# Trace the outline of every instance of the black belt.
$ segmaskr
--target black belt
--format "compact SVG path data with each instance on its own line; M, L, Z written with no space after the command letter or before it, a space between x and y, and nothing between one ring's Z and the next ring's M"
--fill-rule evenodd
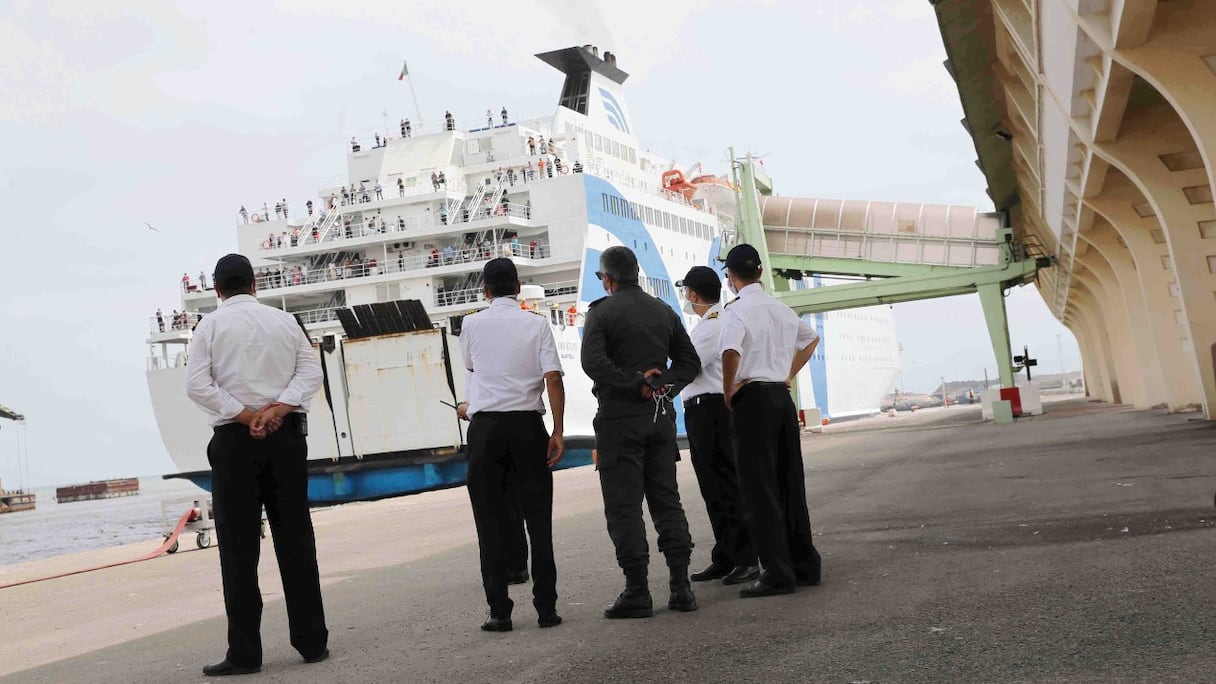
M748 381L739 388L739 392L750 387L755 387L774 388L779 387L784 391L788 392L789 388L785 382L753 381Z
M698 406L703 403L707 402L711 400L724 401L724 395L720 393L704 393L690 397L684 400L684 404L687 406Z

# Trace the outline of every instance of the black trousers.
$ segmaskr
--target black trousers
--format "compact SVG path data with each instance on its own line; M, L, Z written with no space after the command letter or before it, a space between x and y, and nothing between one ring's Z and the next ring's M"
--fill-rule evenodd
M522 561L519 515L526 523L531 552L534 606L541 614L554 612L556 603L556 574L552 538L552 473L547 464L548 435L539 412L479 412L473 415L468 431L469 455L467 485L478 535L482 581L491 612L497 617L509 617L514 604L508 596L507 572L518 570L517 564ZM513 497L518 502L519 514L513 509Z
M669 566L688 566L693 545L676 483L676 462L679 456L673 419L661 415L656 422L648 415L607 418L597 416L593 422L596 438L597 466L604 502L608 533L615 546L618 563L627 575L638 574L645 576L649 562L649 550L641 507L644 498L658 534L658 548L664 555Z
M730 416L721 394L707 394L685 400L685 421L692 461L699 487L706 505L715 541L711 556L712 562L730 567L756 564L756 555L742 514L735 453L730 423Z
M285 595L291 645L307 658L326 648L328 635L321 596L314 533L307 500L306 440L296 429L294 418L289 416L282 428L263 440L252 439L246 426L234 424L216 428L207 450L212 472L212 492L228 628L228 661L240 665L260 665L263 659L260 632L262 602L257 573L261 543L261 509L265 506Z
M813 544L811 526L805 491L805 479L796 409L784 383L748 383L739 390L733 401L733 426L740 488L746 523L763 569L761 580L778 586L793 586L799 580L819 580L821 559Z

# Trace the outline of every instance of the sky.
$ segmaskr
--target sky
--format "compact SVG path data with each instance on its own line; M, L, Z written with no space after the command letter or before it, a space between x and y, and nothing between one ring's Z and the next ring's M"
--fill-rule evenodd
M460 119L505 106L519 118L553 114L562 75L533 57L537 52L590 43L616 53L642 145L685 166L700 160L708 172L725 173L726 148L760 154L781 195L964 204L991 210L953 84L942 65L945 55L930 4L923 0L746 0L687 2L516 0L512 2L394 3L303 0L192 3L144 0L109 3L10 0L0 8L0 150L0 200L4 217L0 250L0 403L27 415L28 484L41 485L119 476L157 475L174 470L156 429L144 376L149 314L179 307L178 283L184 270L193 276L236 247L236 209L288 199L297 212L324 179L344 173L346 144L406 115L416 119L409 87L396 79L405 59L424 119L436 122L448 108ZM897 305L905 391L930 391L946 379L995 377L995 365L977 296ZM1012 290L1007 300L1013 347L1028 345L1047 373L1081 366L1072 334L1052 318L1033 286ZM0 424L0 478L17 485L17 430Z

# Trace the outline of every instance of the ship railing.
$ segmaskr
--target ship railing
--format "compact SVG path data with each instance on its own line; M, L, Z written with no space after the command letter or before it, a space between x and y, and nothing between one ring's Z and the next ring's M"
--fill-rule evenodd
M146 366L147 370L162 370L185 367L188 362L188 352L182 351L169 356L162 356L150 355L146 361Z
M367 260L356 263L342 264L332 262L323 267L297 272L293 267L282 273L260 273L256 275L257 289L262 292L289 287L402 273L454 265L480 263L502 256L531 260L545 259L551 256L551 245L539 244L533 249L529 243L500 241L480 246L471 245L455 247L449 252L445 250L434 252L409 255L399 255L384 262Z
M453 117L449 123L443 115L431 119L421 120L410 116L411 128L411 135L402 137L399 122L391 122L387 131L380 125L364 128L353 137L360 147L352 152L361 153L373 149L379 149L374 143L376 134L380 134L382 148L392 142L415 137L448 131L454 131L470 133L511 128L519 128L521 133L538 135L542 135L548 140L551 136L551 131L542 125L552 118L551 115L538 117L517 117L509 112L507 124L503 124L500 111L493 111L491 117L478 116L459 118Z
M346 307L329 307L323 308L289 312L296 316L306 325L338 320L338 310Z
M434 305L439 307L477 304L483 301L483 287L447 290L441 289L436 291L433 299ZM546 297L561 297L576 294L578 290L578 281L572 280L544 284L540 286L544 289Z
M155 315L149 317L149 333L155 335L175 331L187 331L192 330L202 317L202 314L195 312L179 312L175 314L162 314L159 318Z

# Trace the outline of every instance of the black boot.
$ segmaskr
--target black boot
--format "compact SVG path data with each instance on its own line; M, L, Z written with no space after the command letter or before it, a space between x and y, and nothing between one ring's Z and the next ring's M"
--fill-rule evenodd
M653 615L652 599L648 587L646 569L626 572L626 586L624 592L620 594L616 601L604 611L604 616L610 619L633 618L647 618Z
M668 608L675 611L684 612L696 611L698 607L692 590L688 574L688 565L679 566L670 566L670 596L668 604Z

